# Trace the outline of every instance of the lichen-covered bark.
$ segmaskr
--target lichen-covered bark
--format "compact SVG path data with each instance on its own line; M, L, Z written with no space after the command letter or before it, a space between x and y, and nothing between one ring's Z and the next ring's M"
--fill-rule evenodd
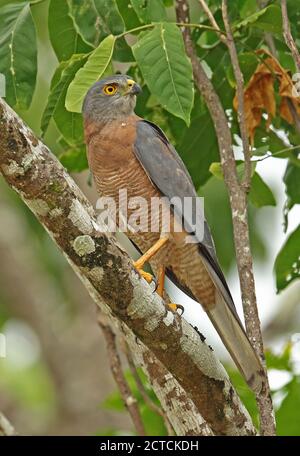
M174 378L150 351L140 341L137 345L132 333L125 329L126 338L131 351L134 355L135 362L142 367L147 374L151 384L160 402L163 409L168 416L172 415L172 424L177 435L195 435L210 436L214 435L209 425L205 421L195 406L193 402Z
M256 433L251 420L230 382L226 372L211 350L201 339L195 330L181 317L168 311L161 299L148 285L133 268L130 259L112 236L99 226L94 218L93 208L55 157L9 107L1 99L0 104L0 165L1 171L8 184L16 190L49 233L66 257L97 303L106 313L110 313L130 329L157 358L170 373L189 397L196 408L215 434L224 435L247 435Z

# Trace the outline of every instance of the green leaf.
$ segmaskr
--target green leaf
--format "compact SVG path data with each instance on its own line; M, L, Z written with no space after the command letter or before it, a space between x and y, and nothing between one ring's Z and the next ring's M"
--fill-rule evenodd
M296 204L300 204L300 166L296 166L293 162L289 161L284 175L283 180L285 184L285 190L288 197L288 208L290 209Z
M88 168L88 164L85 147L81 147L83 148L75 149L71 149L66 152L62 153L59 157L60 160L63 166L70 172L80 172Z
M259 208L265 206L275 206L276 202L273 193L257 172L255 172L255 163L253 163L252 171L251 188L248 196L250 201L255 207ZM215 162L210 165L209 172L219 179L223 180L223 173L221 165L219 162ZM237 165L237 173L240 180L244 173L244 162L236 161Z
M228 372L230 379L234 386L238 394L249 413L255 425L257 428L259 423L258 418L258 412L254 394L247 385L244 379L241 375L240 372L235 369L230 365L226 365L226 371Z
M258 8L257 1L258 0L239 0L239 7L240 17L244 19L253 14L257 11L257 6Z
M267 367L268 369L272 369L285 370L290 372L292 371L291 356L292 349L292 345L289 341L285 346L281 354L276 354L269 350L268 349L265 353Z
M44 135L49 125L50 120L53 117L59 130L70 144L75 144L82 141L83 137L82 124L82 119L80 115L68 112L65 108L65 100L67 91L70 84L78 70L83 66L87 59L86 54L80 54L78 55L74 55L69 61L60 63L52 79L51 88L46 107L42 117L41 126L42 134Z
M259 149L267 145L269 146L269 150L272 154L277 153L282 150L286 148L286 144L275 132L271 130L267 131L263 126L257 128L255 136L255 146ZM276 158L285 158L289 156L289 153L284 152L281 154L275 155ZM253 155L257 155L255 150Z
M199 195L204 197L205 203L205 211L208 222L212 232L217 252L217 256L220 261L222 269L228 271L233 265L235 256L234 249L233 233L231 212L228 195L224 181L215 177L211 177L199 191ZM265 260L266 252L264 241L261 236L261 228L257 220L257 209L250 205L248 211L250 231L250 242L253 249L253 253L255 257ZM220 217L222 221L220 224Z
M236 25L236 28L239 28L243 26L248 26L258 28L264 31L274 33L278 33L278 34L282 33L282 19L280 7L276 5L270 5L265 8L247 17Z
M273 194L271 190L268 186L263 180L257 172L255 172L252 178L251 183L251 188L249 194L249 199L253 205L259 208L265 206L276 206L276 202Z
M245 84L247 84L252 76L256 69L258 64L258 60L254 53L246 52L248 53L240 53L238 56L240 67L244 77ZM236 82L233 71L232 65L230 65L226 74L229 82L231 86L235 88L236 86Z
M34 24L31 13L29 2L20 2L7 5L0 9L0 72L5 76L6 84L6 99L8 103L21 109L28 109L31 103L36 84L37 64L37 50L36 33Z
M84 40L94 46L98 45L99 41L104 38L105 35L103 34L102 25L99 20L94 4L94 0L69 0L69 5L71 16L72 16L78 32L82 36Z
M276 422L277 434L283 436L300 436L300 422L299 418L300 402L300 376L296 376L285 388L287 392L287 394L282 403L279 409L276 414Z
M130 2L140 20L144 23L159 22L165 21L167 18L165 8L163 2L160 0L147 0L149 1L141 0L130 0Z
M118 38L115 42L114 52L113 53L112 60L120 62L133 62L135 61L131 48L127 43L124 37L120 38Z
M122 17L119 11L118 6L115 0L94 0L95 7L100 17L103 21L109 32L115 35L121 34L125 29L125 25Z
M137 27L141 25L141 23L135 12L128 0L116 0L116 3L126 26L126 30L130 30Z
M67 60L72 57L73 54L77 54L90 52L92 48L83 38L77 29L74 18L71 14L68 1L56 0L51 0L49 6L49 10L48 23L50 39L54 50L59 61Z
M182 119L189 125L194 96L192 70L191 64L185 53L184 45L181 32L176 25L168 23L161 23L154 27L152 31L140 35L138 40L132 49L137 62L140 68L144 78L152 94L157 96L163 108Z
M277 292L281 291L285 288L293 281L300 277L300 248L299 250L300 242L300 224L297 229L293 232L290 235L281 249L277 256L274 267L275 269Z
M214 162L210 165L209 169L210 173L216 177L221 180L223 180L223 174L222 167L220 162Z
M219 179L223 180L223 174L222 167L220 162L215 162L210 165L209 172ZM240 160L236 160L237 170L237 174L239 179L243 179L242 178L244 174L244 161ZM252 161L251 165L252 171L252 180L255 174L256 163Z
M115 38L113 35L109 35L103 40L95 51L91 54L83 67L79 69L69 87L67 93L65 105L68 111L75 112L81 112L83 100L90 87L104 75L109 66L112 56L115 42Z
M212 162L219 159L217 140L212 120L206 108L204 111L196 116L194 116L192 111L192 120L189 128L185 128L183 122L178 119L183 125L178 125L179 131L183 131L183 135L177 144L177 149L186 165L196 188L205 183L209 179L210 175L209 168Z
M263 145L265 146L261 146L252 151L252 154L255 156L262 156L266 155L269 151L270 150L270 146L268 145Z

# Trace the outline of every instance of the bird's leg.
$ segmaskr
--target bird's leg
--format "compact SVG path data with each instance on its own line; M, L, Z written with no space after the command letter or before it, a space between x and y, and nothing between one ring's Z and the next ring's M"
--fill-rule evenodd
M166 243L169 239L167 236L164 236L159 239L155 244L142 255L137 261L133 262L133 265L135 268L144 279L149 283L151 283L153 279L153 276L149 273L145 272L143 269L144 264L150 260Z
M157 287L156 291L159 296L163 298L164 287L165 275L165 268L162 264L159 268L158 272Z
M157 292L159 296L163 298L164 289L165 273L165 266L161 265L159 268L158 274L157 287L156 292ZM180 309L182 313L180 314L182 315L184 311L184 307L181 305L176 304L172 303L167 303L167 305L171 311L175 312L179 309Z

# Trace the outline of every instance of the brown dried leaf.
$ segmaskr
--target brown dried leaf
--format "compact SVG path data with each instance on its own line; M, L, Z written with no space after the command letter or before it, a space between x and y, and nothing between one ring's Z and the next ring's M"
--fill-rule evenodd
M262 112L268 113L267 128L268 128L276 114L276 103L274 85L276 79L279 83L279 95L281 99L279 110L279 115L292 125L293 119L288 104L287 99L291 99L296 109L300 114L300 97L296 98L293 95L293 83L288 73L272 55L263 50L259 50L256 54L267 54L268 57L261 63L257 67L245 89L244 93L245 99L245 111L247 128L251 143L253 144L254 140L255 131L262 121ZM233 106L237 111L237 94L233 101Z

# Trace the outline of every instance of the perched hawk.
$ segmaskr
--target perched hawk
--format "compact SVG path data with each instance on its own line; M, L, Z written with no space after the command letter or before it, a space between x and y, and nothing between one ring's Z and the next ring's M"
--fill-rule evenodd
M88 92L85 98L83 107L85 138L89 165L100 196L113 197L119 209L122 205L119 199L119 190L126 189L128 199L142 197L149 203L143 218L150 222L151 199L164 197L164 202L178 196L181 201L186 197L197 197L196 191L186 168L176 151L160 128L154 124L137 116L134 112L136 97L141 91L140 86L127 75L114 75L95 83ZM235 363L252 389L258 392L262 387L262 366L246 334L238 315L229 289L216 257L214 245L207 222L203 219L204 227L203 236L193 243L185 242L190 233L186 228L185 212L180 213L180 205L175 208L166 206L172 221L169 232L165 231L161 220L157 220L162 232L147 230L141 231L128 229L127 234L143 255L134 265L139 272L146 280L151 281L151 275L143 270L144 263L148 260L158 280L158 293L163 295L164 273L182 290L196 301L201 304L208 315ZM182 231L173 228L179 223L185 227ZM158 211L157 217L161 217L162 211Z

